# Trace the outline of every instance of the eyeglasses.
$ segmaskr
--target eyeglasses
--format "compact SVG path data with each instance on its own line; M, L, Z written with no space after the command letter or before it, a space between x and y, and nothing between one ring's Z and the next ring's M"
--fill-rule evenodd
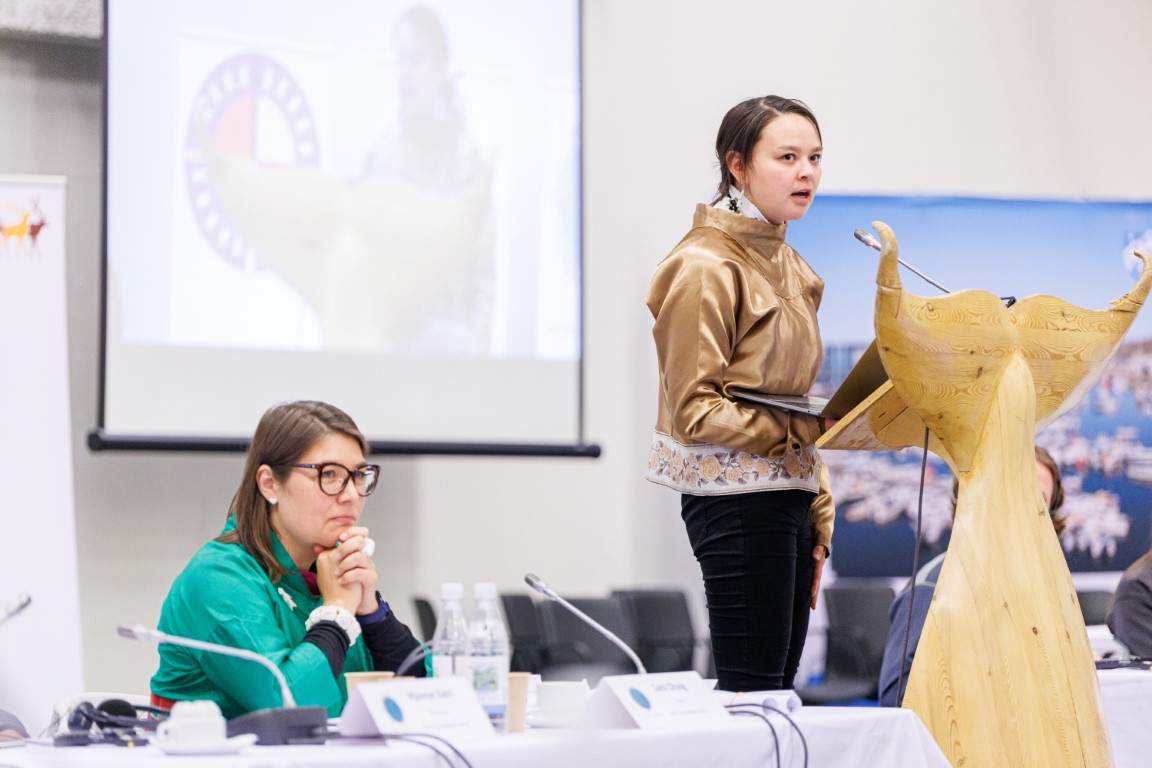
M305 463L291 464L292 467L317 470L317 480L321 491L330 496L336 496L343 492L350 479L354 479L354 486L358 494L366 497L374 491L380 475L380 465L366 465L355 470L351 470L339 463L323 463L317 464Z

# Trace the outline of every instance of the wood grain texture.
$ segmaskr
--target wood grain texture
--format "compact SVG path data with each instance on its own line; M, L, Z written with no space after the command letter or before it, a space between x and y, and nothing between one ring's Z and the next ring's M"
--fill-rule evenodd
M1090 646L1066 561L1040 493L1034 462L1034 435L1077 403L1101 375L1152 288L1152 260L1140 253L1144 268L1134 289L1106 310L1087 310L1050 296L1031 296L1008 308L992 293L970 290L932 299L906 293L897 274L897 241L886 224L874 222L883 246L878 273L875 323L878 349L889 380L822 437L818 447L881 450L922 444L925 425L931 432L930 448L948 462L959 479L959 497L950 545L909 677L904 706L916 711L954 766L1109 766L1113 764Z

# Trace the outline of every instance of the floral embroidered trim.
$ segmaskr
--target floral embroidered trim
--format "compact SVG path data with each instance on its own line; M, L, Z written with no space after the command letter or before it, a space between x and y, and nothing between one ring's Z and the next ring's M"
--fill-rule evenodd
M715 495L777 489L802 489L818 492L821 460L813 445L787 454L779 459L771 459L746 452L709 444L686 446L659 432L653 438L649 454L647 480L690 494Z
M282 587L278 587L278 591L284 600L291 610L295 610L296 606L295 602L287 592Z

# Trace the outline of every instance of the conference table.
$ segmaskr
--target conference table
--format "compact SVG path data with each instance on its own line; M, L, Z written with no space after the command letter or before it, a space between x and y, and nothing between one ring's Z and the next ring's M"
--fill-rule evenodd
M405 741L334 740L322 745L248 747L233 755L166 755L153 745L133 748L105 745L82 747L52 747L36 743L0 750L0 765L16 768L132 768L139 766L178 766L182 768L386 768L443 768L447 765L480 768L582 768L651 766L655 768L745 768L770 766L828 768L856 768L882 766L945 768L949 764L915 714L907 710L870 707L804 707L791 714L795 729L779 712L769 715L770 726L758 718L733 716L730 723L709 727L661 731L630 729L597 730L541 729L454 744L468 762L455 758L449 763L428 748Z
M911 711L891 708L807 706L790 713L792 724L781 713L770 713L768 724L754 717L734 717L725 725L664 731L632 729L590 730L529 728L525 733L454 743L468 762L454 757L450 764L427 747L401 740L334 739L323 745L248 747L234 754L167 755L154 745L132 748L104 745L81 747L54 747L34 742L18 747L0 749L0 768L127 768L176 765L182 768L388 768L443 768L449 766L484 768L573 768L589 766L648 766L663 768L733 768L775 766L788 767L853 768L880 766L943 768L949 764L917 716ZM1103 705L1117 768L1136 768L1148 765L1152 740L1147 725L1152 722L1152 671L1137 669L1100 670L1099 675Z

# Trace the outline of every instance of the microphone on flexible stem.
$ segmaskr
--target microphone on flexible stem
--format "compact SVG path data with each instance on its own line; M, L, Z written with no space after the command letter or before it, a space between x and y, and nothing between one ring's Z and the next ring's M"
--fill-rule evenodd
M7 603L0 611L0 625L21 612L31 604L31 596L25 593L19 595L15 598Z
M882 245L875 237L861 228L857 228L854 233L855 238L864 244L878 251L882 251ZM897 262L936 288L947 294L953 293L941 285L903 260L897 257ZM1011 307L1016 301L1015 296L998 297L1005 302L1007 307Z
M264 745L302 744L322 744L327 738L327 710L319 706L297 706L283 673L271 660L250 650L221 645L173 635L140 625L130 626L121 625L117 631L123 637L144 642L166 643L245 659L259 663L271 672L280 686L283 706L258 710L229 720L227 726L227 737L245 733L257 734L257 743Z
M525 574L525 582L535 590L549 599L559 603L576 616L602 634L620 648L631 659L640 674L647 674L647 671L637 654L615 634L574 606L551 589L544 581L534 574Z
M857 228L853 235L862 243L878 251L882 251L882 246L878 240L870 234L861 228ZM952 293L950 291L901 259L897 258L898 263L911 271L933 286L945 293Z

